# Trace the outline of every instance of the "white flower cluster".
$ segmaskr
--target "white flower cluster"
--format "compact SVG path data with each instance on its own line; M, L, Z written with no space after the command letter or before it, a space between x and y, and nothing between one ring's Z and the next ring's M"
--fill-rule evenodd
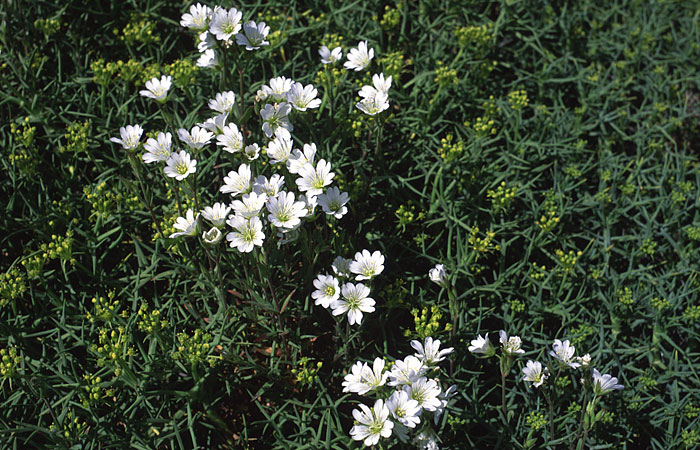
M352 412L356 422L349 434L354 440L363 441L366 446L376 445L380 438L388 438L394 433L402 443L408 443L410 439L409 434L414 431L413 443L420 448L437 448L437 438L427 420L432 414L433 422L437 425L450 399L457 393L455 384L443 391L438 379L427 376L438 369L437 365L449 354L453 352L453 348L440 349L440 341L428 336L423 343L414 339L410 345L416 350L415 354L394 362L390 370L386 370L386 361L381 358L376 358L371 367L367 364L359 361L354 364L342 383L343 391L363 395L372 394L380 398L376 400L372 408L362 404Z
M371 280L384 270L384 257L378 250L371 253L366 249L361 252L357 252L353 261L338 256L331 265L336 276L320 274L313 283L316 289L312 294L315 304L331 310L334 316L347 313L349 325L361 324L363 313L370 313L375 311L375 300L369 297L370 288L362 283L354 283L350 281L358 281Z

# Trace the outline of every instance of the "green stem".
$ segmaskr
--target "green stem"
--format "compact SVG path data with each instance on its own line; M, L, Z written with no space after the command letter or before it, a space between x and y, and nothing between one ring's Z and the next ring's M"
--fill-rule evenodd
M139 173L138 168L139 161L137 160L135 155L130 152L129 151L128 156L135 176L136 176L139 187L141 191L141 195L143 203L147 206L152 219L156 227L158 234L163 238L165 237L163 233L159 223L156 218L151 202L148 199L147 192L143 181Z

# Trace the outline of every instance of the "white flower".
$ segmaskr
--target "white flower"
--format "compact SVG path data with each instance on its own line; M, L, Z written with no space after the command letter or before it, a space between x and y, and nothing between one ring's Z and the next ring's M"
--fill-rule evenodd
M388 97L386 93L380 92L376 92L376 94L363 98L360 102L356 103L356 107L366 114L371 115L375 115L380 113L389 108Z
M332 302L336 301L340 295L340 288L338 279L330 275L325 275L319 274L316 280L312 281L316 290L311 295L315 301L315 305L319 305L325 308L329 308Z
M584 354L586 355L580 357L576 357L577 362L579 362L583 368L588 368L591 364L592 359L590 355L591 354Z
M313 142L312 144L304 144L303 151L298 149L293 150L291 154L288 156L287 163L287 167L290 173L294 174L298 174L302 167L308 163L313 164L316 152L316 146Z
M202 53L198 59L196 64L198 67L207 68L215 67L218 63L217 59L216 54L213 49L207 49Z
M374 87L378 92L382 92L387 94L392 84L392 75L385 78L383 73L378 74L374 74L372 78Z
M170 235L171 239L176 237L183 236L193 236L197 234L197 226L198 222L199 214L195 217L192 209L188 209L185 217L178 217L172 227L181 231L177 232Z
M257 143L254 143L250 145L247 145L244 149L243 153L248 159L250 161L254 160L258 158L260 152L260 148Z
M171 76L162 76L160 80L158 78L154 78L149 81L145 82L146 89L139 92L140 95L145 97L154 99L161 102L165 101L169 90L172 84L171 80Z
M203 31L203 32L199 34L199 38L198 49L199 53L204 53L209 50L213 50L217 45L217 41L214 35L207 31Z
M361 252L356 252L354 261L351 262L350 267L350 271L355 274L357 274L356 279L358 281L367 279L368 280L380 274L384 269L384 265L385 258L378 250L371 253L366 249Z
M293 131L293 126L290 122L288 116L292 108L288 103L283 102L278 104L266 104L264 108L260 111L261 116L263 120L262 130L268 138L272 138L273 134L279 137L291 138L290 131Z
M300 218L304 216L306 212L304 203L300 201L295 201L294 193L282 191L274 197L268 199L266 205L269 212L268 219L275 227L291 230L300 224Z
M234 35L240 31L241 27L240 21L242 17L242 13L236 9L233 8L228 11L222 8L215 11L213 19L210 26L210 32L215 35L218 40L227 41Z
M347 55L347 61L344 63L344 67L349 70L361 71L369 65L374 56L374 49L368 49L366 40L358 43L358 47L351 49Z
M402 360L396 360L389 374L388 386L397 386L410 385L424 375L428 368L420 359L412 355L410 355Z
M346 214L348 210L346 206L349 200L349 195L345 192L341 193L337 187L334 186L329 188L323 193L318 196L318 203L326 214L333 215L336 219L340 219Z
M353 366L350 373L345 376L342 384L343 388L343 392L351 392L363 395L385 384L387 379L387 373L384 373L385 361L381 358L375 358L371 369L367 363L356 362Z
M415 438L413 444L418 450L439 450L439 447L437 443L437 437L433 431L429 428L424 428Z
M521 348L521 341L520 337L516 336L508 337L507 333L503 330L499 330L499 340L503 347L504 353L508 355L513 355L525 353Z
M246 219L249 219L258 215L261 210L264 206L268 196L264 193L259 195L255 192L251 192L243 195L241 200L234 200L231 204L231 206L237 215L241 216Z
M263 85L261 89L266 97L270 96L276 101L285 101L287 92L291 89L294 80L282 76L271 79L269 87L267 85Z
M240 252L245 253L251 252L255 246L262 246L265 235L262 231L262 223L258 217L252 217L249 221L239 216L233 216L227 220L227 224L236 230L227 234L226 238L230 243L230 247L236 247Z
M438 264L433 268L429 270L429 276L430 280L443 287L448 287L449 285L446 274L443 264Z
M181 181L187 177L191 173L195 173L197 161L192 159L188 153L184 151L180 151L179 153L172 153L166 161L166 167L164 168L164 172L167 176L176 178L176 180Z
M292 152L293 143L289 137L281 137L279 136L269 142L266 150L266 154L270 159L270 164L286 163Z
M231 207L227 206L223 203L216 202L213 206L208 206L204 208L201 212L202 217L212 223L215 227L219 227L223 226L230 211Z
M120 127L120 133L121 139L113 137L109 139L116 143L121 144L124 149L128 150L136 148L139 144L139 140L144 130L138 125L131 126L130 124L125 127Z
M234 92L230 91L223 92L217 93L214 99L210 99L208 103L209 108L222 114L226 114L230 113L232 109L235 102L235 96Z
M204 129L197 126L194 126L190 132L183 128L179 129L177 133L180 140L185 144L192 149L198 150L202 148L209 143L214 134Z
M251 178L252 174L249 166L245 164L241 164L237 172L235 171L230 171L226 177L224 177L224 186L220 187L220 192L225 193L229 193L235 197L236 195L249 192L251 188Z
M338 61L342 58L342 52L341 47L336 47L331 51L327 46L323 46L319 49L319 53L321 57L321 62L324 64L330 64L334 63Z
M354 284L352 283L345 283L342 287L342 299L337 300L331 304L332 314L336 316L347 312L348 316L349 325L361 324L363 316L363 312L370 313L375 311L374 307L375 303L374 299L368 297L370 289L361 283Z
M350 431L351 437L357 441L364 441L364 446L371 446L376 445L381 437L387 438L391 436L394 423L388 419L390 414L389 410L384 404L383 400L378 399L372 409L363 404L359 405L361 410L353 409L353 416L357 423Z
M575 347L570 345L569 339L563 342L556 338L552 347L554 349L549 352L551 356L556 358L560 363L560 364L568 366L574 369L576 369L581 366L578 362L574 362Z
M171 153L172 139L171 133L167 133L159 132L157 136L157 140L150 137L144 145L144 148L147 152L142 155L142 158L145 163L150 163L163 161L167 160Z
M304 202L306 212L305 216L309 216L314 214L315 209L318 203L317 196L309 196L302 194L299 197L299 201Z
M223 127L222 134L217 136L217 146L222 146L224 151L231 153L236 153L242 149L243 141L243 137L235 124L232 123Z
M304 87L301 83L294 83L289 91L287 92L286 97L287 101L296 109L300 111L305 111L308 109L318 108L321 104L321 100L317 98L318 91L310 84Z
M416 400L410 399L408 393L405 391L395 391L389 398L386 403L387 406L393 417L403 425L409 428L415 428L420 421L419 415L421 411L421 407Z
M256 50L263 46L268 46L269 42L265 40L269 33L270 27L263 22L258 24L254 21L250 21L243 25L243 31L236 35L236 44L245 46L246 50Z
M351 260L344 258L338 255L334 260L332 264L332 268L335 274L339 276L348 278L351 277L350 266Z
M202 239L206 244L213 245L217 243L222 239L223 235L221 231L216 227L212 227L209 231L203 232Z
M182 15L180 23L181 27L189 28L197 30L206 28L208 19L212 12L211 8L198 3L195 5L190 6L189 12Z
M444 360L445 356L453 352L455 348L451 347L441 350L440 349L441 340L435 340L431 337L426 337L423 344L416 340L411 340L411 346L417 351L416 356L422 359L423 363L427 365L434 365Z
M542 385L548 377L548 376L541 363L536 361L528 361L526 365L522 370L524 375L523 380L524 381L532 382L534 387L538 387Z
M608 374L601 375L599 371L594 368L592 373L593 379L593 386L595 395L603 395L613 390L619 390L623 389L623 385L618 384L618 379Z
M301 192L306 192L307 195L318 195L323 192L323 188L331 183L334 176L334 172L330 172L331 164L322 159L318 161L318 162L315 168L312 164L306 164L300 169L298 175L301 177L296 180L295 181L298 187Z
M493 348L488 338L488 333L486 333L484 337L478 335L477 339L472 340L468 349L471 352L477 354L486 354L488 357L493 352Z
M403 389L408 395L412 399L417 401L420 407L428 411L434 411L441 406L441 402L438 397L441 391L440 387L434 379L429 379L425 377L422 377L412 382L410 385L404 385Z
M228 114L224 113L215 116L215 117L207 119L204 123L198 123L197 126L205 129L215 134L221 134L226 126L226 122Z
M284 186L284 177L278 174L273 174L269 180L266 176L262 175L256 177L253 183L253 192L259 194L266 194L268 198L275 197L280 191Z

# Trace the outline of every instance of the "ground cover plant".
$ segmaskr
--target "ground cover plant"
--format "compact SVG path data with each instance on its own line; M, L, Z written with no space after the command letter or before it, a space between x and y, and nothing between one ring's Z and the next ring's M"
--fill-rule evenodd
M120 2L72 0L60 2L3 2L0 11L0 191L3 202L0 272L0 433L3 448L233 448L250 449L445 448L570 448L646 449L693 448L699 444L700 204L698 150L700 115L700 7L693 1L351 1L206 3L163 0Z

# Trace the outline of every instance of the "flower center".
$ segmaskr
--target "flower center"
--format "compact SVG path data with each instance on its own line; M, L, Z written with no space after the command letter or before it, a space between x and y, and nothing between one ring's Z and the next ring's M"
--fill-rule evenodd
M181 162L176 165L176 170L179 174L183 175L187 173L188 171L188 166L183 162Z
M324 294L329 297L332 297L335 293L335 288L332 286L326 286L324 290Z

